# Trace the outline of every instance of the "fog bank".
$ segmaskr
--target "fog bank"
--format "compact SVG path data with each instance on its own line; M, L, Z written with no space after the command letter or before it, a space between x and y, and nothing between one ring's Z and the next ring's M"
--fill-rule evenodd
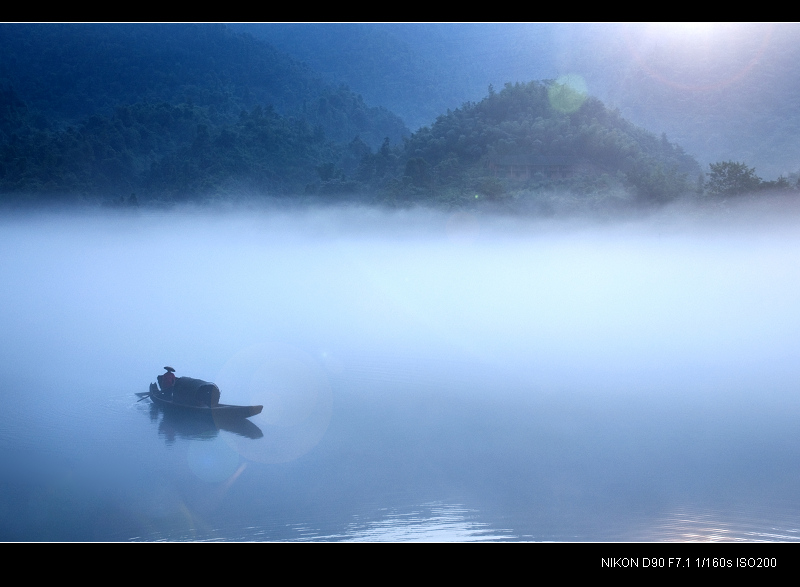
M40 377L43 371L76 380L98 374L115 378L133 372L145 380L165 363L212 379L236 353L252 345L277 342L298 347L320 362L357 363L372 355L421 364L426 357L487 366L541 385L565 384L587 378L604 387L639 378L645 386L693 385L710 369L738 379L746 372L757 372L759 377L796 376L800 249L796 208L779 200L718 210L694 208L668 209L644 218L597 222L581 219L547 220L421 210L389 212L371 208L283 210L182 210L120 214L7 216L0 221L0 266L6 278L0 288L3 366L17 378Z

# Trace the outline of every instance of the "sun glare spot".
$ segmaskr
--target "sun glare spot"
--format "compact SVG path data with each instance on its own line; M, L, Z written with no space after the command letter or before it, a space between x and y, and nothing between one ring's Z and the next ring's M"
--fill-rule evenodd
M723 88L741 80L759 63L769 43L774 27L770 25L734 23L687 22L683 23L653 23L628 27L626 39L630 52L636 61L649 76L666 85L683 90L705 91Z
M654 30L659 31L666 35L670 34L685 37L701 37L699 36L709 37L713 35L715 31L719 30L721 25L717 23L707 22L672 22L670 23L658 23L654 24Z
M588 96L588 87L583 77L576 74L561 75L548 89L548 98L551 105L555 110L565 113L571 113L578 110Z

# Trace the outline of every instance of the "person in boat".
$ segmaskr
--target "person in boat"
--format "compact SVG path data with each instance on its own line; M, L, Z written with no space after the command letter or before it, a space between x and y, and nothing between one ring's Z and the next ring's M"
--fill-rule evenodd
M171 397L176 380L175 369L169 366L165 366L166 373L158 376L157 379L159 387L163 394Z
M198 379L187 377L178 377L174 376L175 370L167 365L165 373L157 377L158 383L163 395L177 403L188 405L214 407L219 405L220 392L216 384Z

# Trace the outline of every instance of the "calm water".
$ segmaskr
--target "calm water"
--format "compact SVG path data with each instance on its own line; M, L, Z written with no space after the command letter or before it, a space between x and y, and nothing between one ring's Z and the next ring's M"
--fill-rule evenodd
M507 540L799 540L800 534L800 217L796 206L781 201L724 211L675 210L636 220L593 222L516 220L502 216L368 210L231 210L28 216L8 214L0 220L0 364L4 410L0 425L0 540L502 541ZM138 397L166 364L183 374L217 382L225 403L264 404L263 413L239 425L215 426L162 413Z

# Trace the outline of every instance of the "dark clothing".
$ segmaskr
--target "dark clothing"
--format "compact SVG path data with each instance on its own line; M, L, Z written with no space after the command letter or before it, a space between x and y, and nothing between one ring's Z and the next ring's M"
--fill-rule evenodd
M173 401L189 405L207 405L212 407L219 405L220 393L219 388L213 383L188 377L180 377L175 379L172 391Z
M158 383L163 393L170 388L175 384L176 378L173 372L167 372L157 377Z

